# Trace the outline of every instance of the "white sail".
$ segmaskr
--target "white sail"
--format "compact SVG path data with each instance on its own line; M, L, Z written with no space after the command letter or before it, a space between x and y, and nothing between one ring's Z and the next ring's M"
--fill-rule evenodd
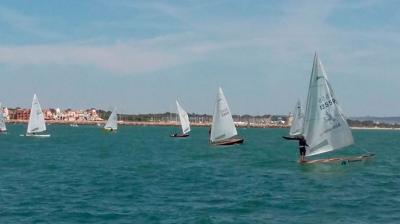
M6 128L5 119L3 112L2 104L0 102L0 131L3 132L7 130Z
M353 144L353 139L352 134L332 89L329 83L324 69L316 53L315 56L310 81L305 115L304 120L303 134L305 137L307 142L310 146L306 153L306 156L311 156L339 149Z
M301 104L300 100L298 100L295 108L293 116L293 120L292 124L290 128L289 135L294 136L302 134L303 127L304 115L302 111Z
M180 105L178 101L176 101L177 110L178 112L181 125L183 135L184 134L186 134L191 131L190 126L189 118L187 113Z
M117 130L117 112L115 107L111 114L105 126L104 125L104 129L115 130Z
M214 111L212 124L211 129L210 138L211 142L214 142L224 140L232 137L238 134L227 102L222 90L220 86L218 92Z
M31 108L29 120L27 131L28 134L39 133L41 132L46 131L46 127L44 117L40 104L36 95L35 93L34 95Z

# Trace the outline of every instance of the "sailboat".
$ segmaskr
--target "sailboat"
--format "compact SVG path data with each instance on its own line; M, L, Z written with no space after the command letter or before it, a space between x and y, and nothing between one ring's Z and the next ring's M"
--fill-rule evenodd
M347 147L354 143L353 137L351 131L337 99L327 77L326 73L320 60L317 54L315 54L311 76L310 80L302 133L309 147L306 152L306 157L318 155ZM344 163L356 161L361 161L369 158L375 154L368 154L355 157L322 159L305 161L304 163L324 163L335 162Z
M115 107L107 121L106 125L104 126L104 130L109 131L116 131L118 127L117 122L117 111Z
M34 94L30 113L29 121L27 129L27 132L25 136L42 137L50 137L50 134L45 134L46 128L46 126L43 113L38 99L36 94Z
M210 143L214 145L227 145L240 144L244 142L244 139L239 137L229 108L228 104L221 87L219 87L216 101L214 111L210 134Z
M3 110L1 102L0 103L0 134L1 132L5 132L7 131L5 122L5 118L3 112Z
M188 132L189 133L191 129L190 130L190 125L189 118L187 113L181 106L178 101L179 100L176 100L176 104L178 113L181 126L182 132L182 134L174 133L176 134L171 135L171 137L187 137L189 136Z
M293 115L293 119L292 124L289 131L289 137L284 137L286 136L282 137L286 139L293 137L294 136L298 136L302 134L303 124L304 118L304 114L303 114L300 100L298 100L295 107Z

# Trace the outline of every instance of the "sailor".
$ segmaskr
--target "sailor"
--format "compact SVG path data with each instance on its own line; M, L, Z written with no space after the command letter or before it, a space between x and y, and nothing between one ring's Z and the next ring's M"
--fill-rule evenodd
M304 162L305 161L306 147L306 146L308 147L309 146L306 141L306 140L303 135L299 135L301 136L298 136L299 145L300 161L300 162Z
M304 162L306 161L305 159L306 151L306 147L310 147L309 146L306 141L306 140L303 135L297 135L299 136L289 137L284 137L284 139L291 140L298 140L299 142L299 150L300 158L300 162Z

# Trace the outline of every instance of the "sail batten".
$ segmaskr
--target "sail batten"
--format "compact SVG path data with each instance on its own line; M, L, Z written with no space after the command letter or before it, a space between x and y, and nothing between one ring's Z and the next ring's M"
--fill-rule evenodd
M32 103L27 131L28 134L34 134L46 131L46 127L43 113L38 99L35 93L33 99Z
M222 141L230 138L237 135L237 132L228 104L221 87L220 87L218 91L217 98L214 110L213 116L212 127L211 126L210 140L211 142Z
M328 81L327 76L322 64L317 55L315 55L314 60L313 67L311 75L303 126L303 134L310 146L306 153L306 156L310 156L319 154L339 149L353 144L353 139L351 131L344 116L331 86Z
M5 118L3 112L3 108L1 102L0 105L0 131L4 132L8 129L6 129Z
M189 118L187 113L181 106L177 100L176 99L176 104L179 117L182 131L183 134L186 134L191 131L190 127L190 123Z
M104 129L117 130L118 127L117 122L118 117L117 116L117 110L118 109L114 108L110 116L107 121L106 126L105 124Z

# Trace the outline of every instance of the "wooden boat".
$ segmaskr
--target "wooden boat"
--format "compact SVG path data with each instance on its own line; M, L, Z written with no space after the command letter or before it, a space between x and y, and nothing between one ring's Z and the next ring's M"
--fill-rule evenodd
M217 145L231 145L240 144L244 143L244 140L245 139L237 137L239 138L231 138L215 142L214 142L210 144Z
M334 93L333 89L328 80L326 73L320 60L317 54L315 54L312 72L311 74L304 120L301 134L305 137L306 141L309 146L306 151L306 157L312 156L337 150L352 145L354 142L352 134L348 124ZM312 160L307 160L300 163L302 164L329 163L346 163L356 161L361 161L367 159L372 158L374 154L369 154L360 156L348 157L331 158Z
M305 164L319 164L323 163L328 164L337 164L346 165L350 163L358 162L362 162L372 158L376 155L372 153L369 153L364 155L351 157L341 157L322 159L308 160L300 162L300 163Z

